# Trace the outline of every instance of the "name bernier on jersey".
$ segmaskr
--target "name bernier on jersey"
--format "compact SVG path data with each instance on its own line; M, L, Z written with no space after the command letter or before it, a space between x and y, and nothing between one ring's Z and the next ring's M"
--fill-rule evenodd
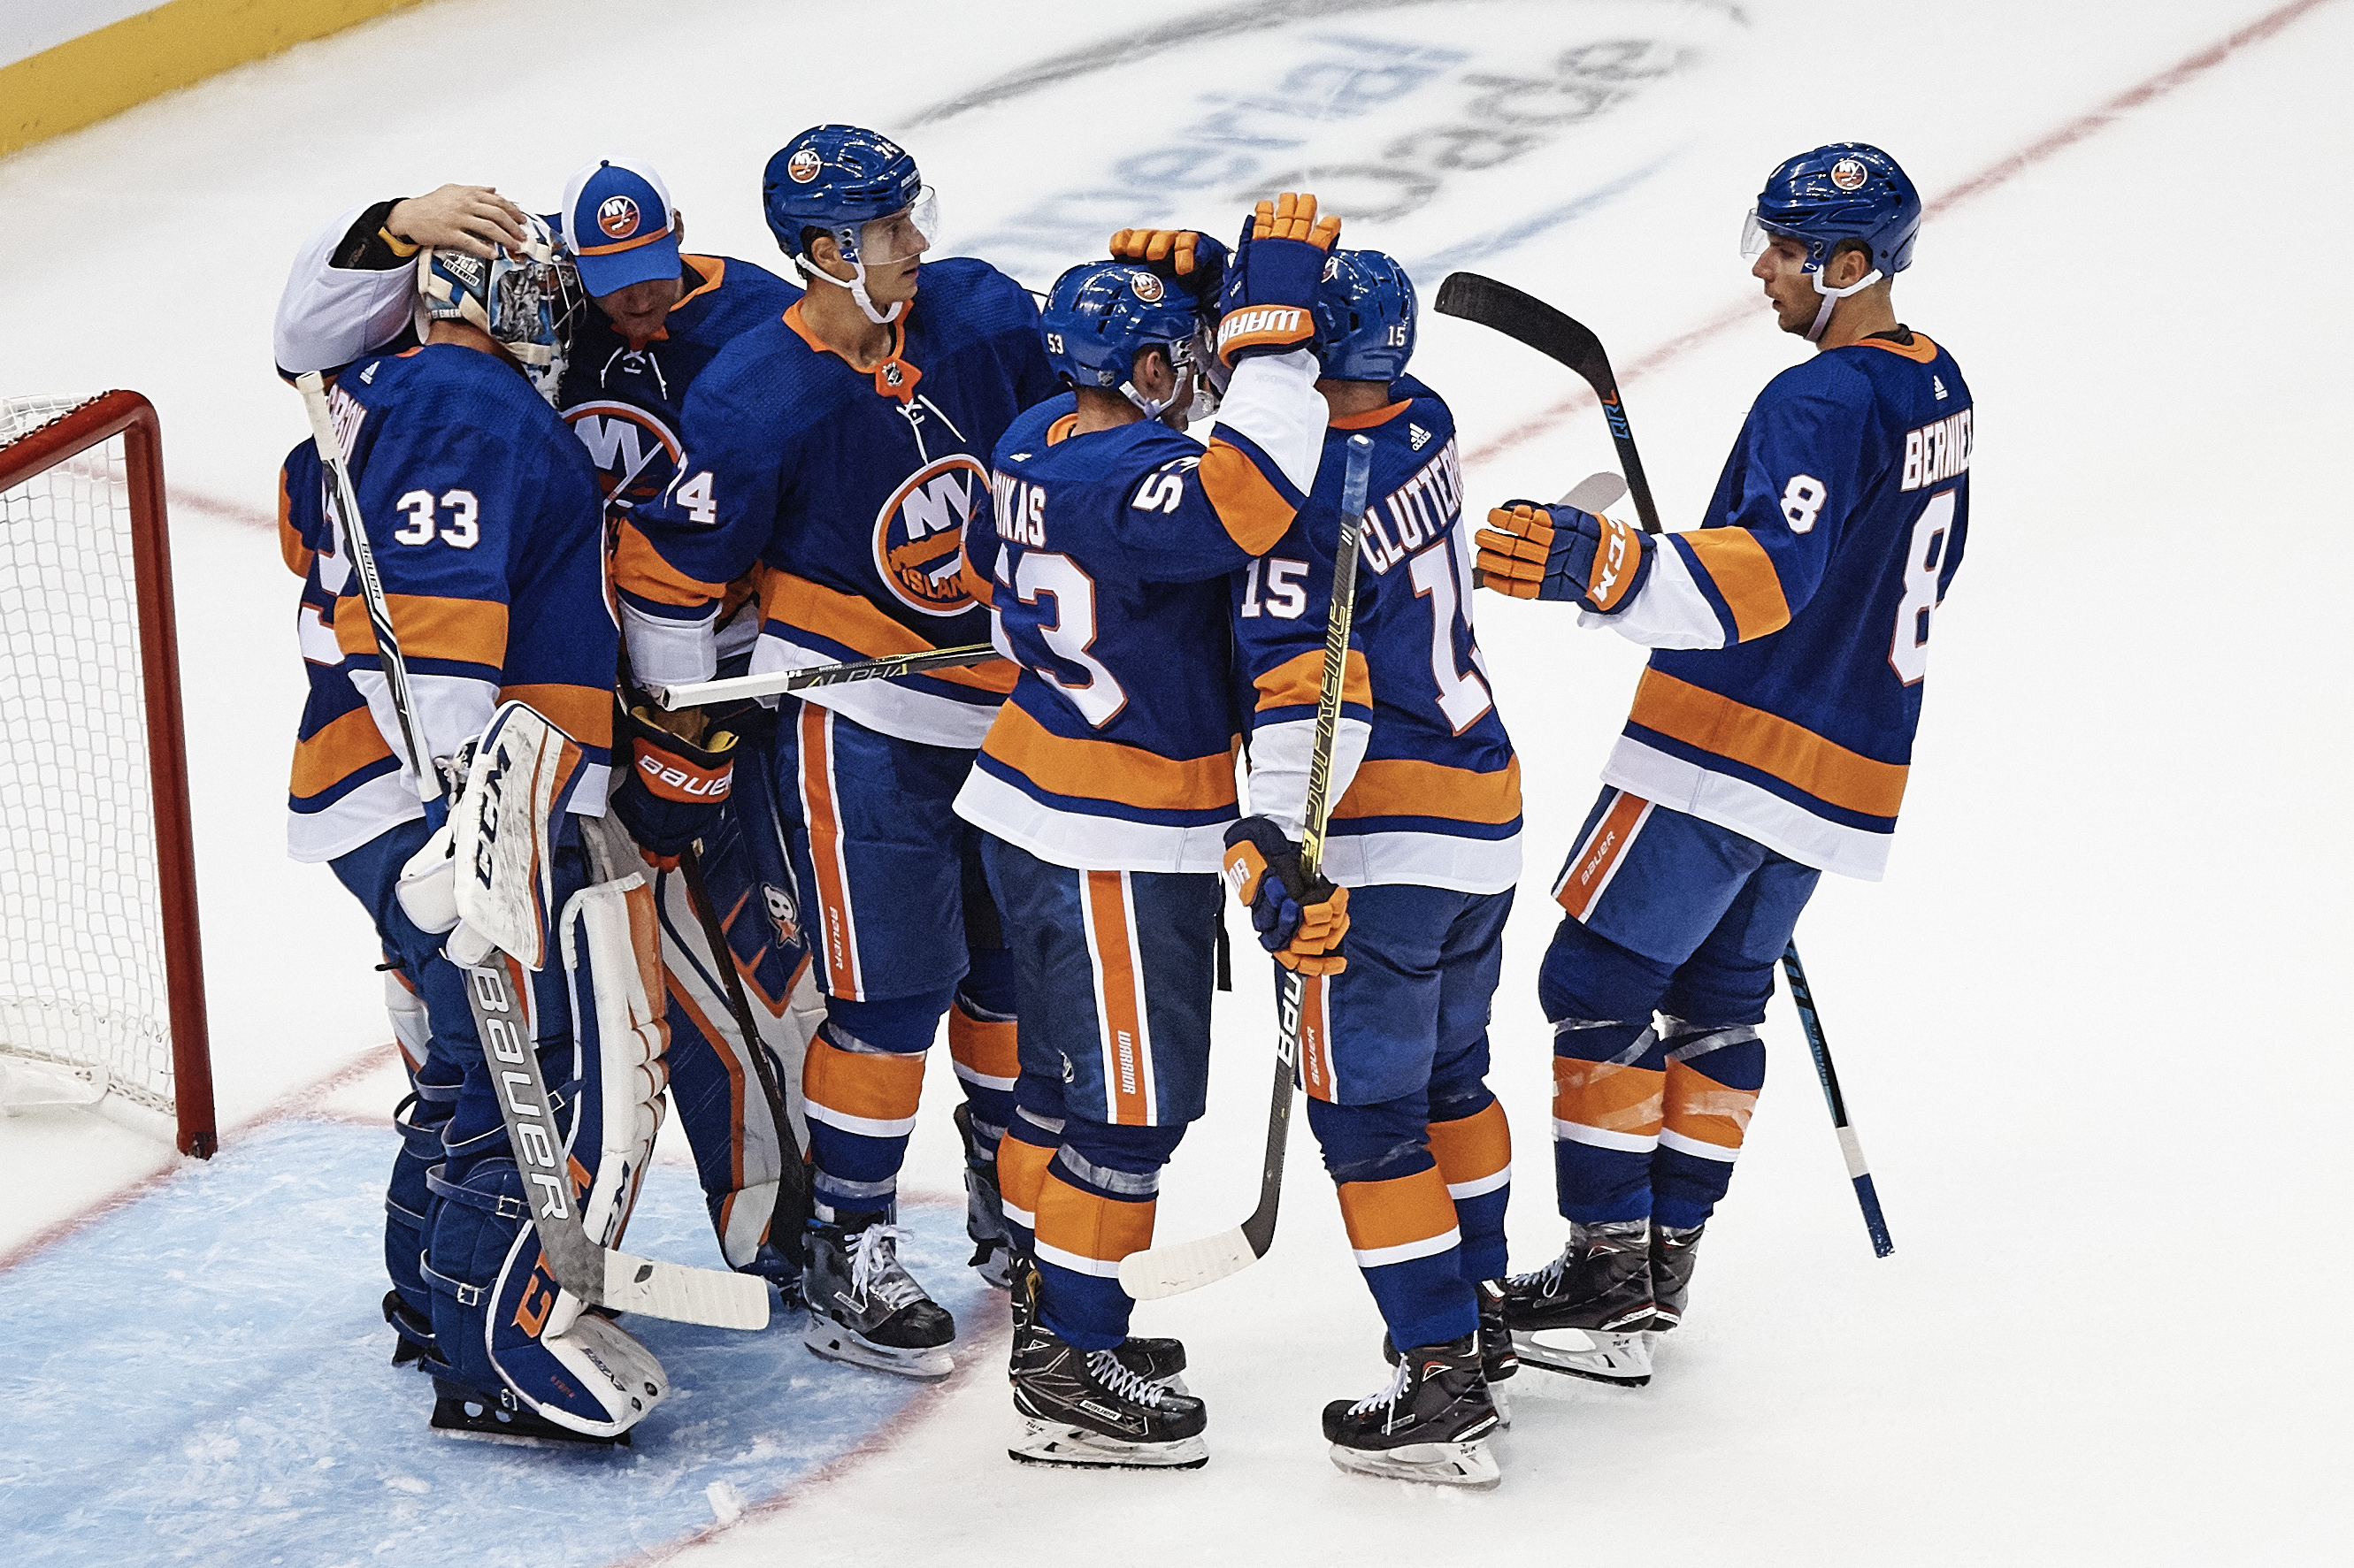
M1901 491L1911 492L1960 474L1969 468L1973 435L1972 408L1965 408L1953 415L1906 433Z

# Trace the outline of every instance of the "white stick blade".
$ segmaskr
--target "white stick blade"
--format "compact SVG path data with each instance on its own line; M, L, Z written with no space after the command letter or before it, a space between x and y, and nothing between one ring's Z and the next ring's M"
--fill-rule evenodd
M767 1328L770 1316L769 1282L760 1277L657 1262L610 1250L604 1254L605 1281L602 1304L617 1310L726 1329L756 1330Z
M1119 1265L1119 1277L1123 1289L1135 1300L1150 1300L1182 1294L1234 1275L1259 1260L1240 1226L1205 1238L1150 1248L1126 1256Z

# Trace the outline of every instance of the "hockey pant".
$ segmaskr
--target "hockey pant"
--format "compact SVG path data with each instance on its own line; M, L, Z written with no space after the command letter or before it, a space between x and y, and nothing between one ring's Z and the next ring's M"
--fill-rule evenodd
M952 804L976 754L885 736L817 705L787 703L779 710L775 752L788 844L825 1017L807 1048L803 1076L817 1221L854 1224L895 1212L897 1178L919 1102L926 1054L948 1014L949 1044L982 1157L990 1158L1011 1113L1016 1065L1014 969L995 927L978 863L979 832L956 815Z
M1773 992L1775 969L1820 874L1732 831L1606 788L1587 821L1554 892L1565 913L1540 969L1540 1001L1554 1029L1554 1149L1561 1213L1588 1224L1650 1217L1664 1226L1702 1224L1725 1193L1763 1079L1766 1052L1756 1031Z
M370 912L387 952L421 1000L428 1033L401 1121L403 1143L387 1195L387 1255L402 1308L396 1326L429 1349L426 1364L437 1376L485 1395L507 1389L544 1418L592 1436L614 1436L634 1425L667 1391L659 1364L620 1328L557 1290L543 1266L525 1197L467 998L465 976L440 954L445 934L421 931L393 892L402 867L429 837L423 821L409 821L333 862L336 875ZM634 851L614 823L567 820L555 854L550 959L521 991L590 1239L614 1245L626 1224L659 1124L665 1072L652 894L633 874Z
M1216 874L1079 871L1049 863L1008 842L984 836L983 860L1003 923L1022 998L1015 1107L997 1163L1012 1245L1039 1266L1041 1319L1056 1334L1081 1350L1112 1349L1127 1338L1133 1302L1118 1283L1120 1259L1150 1245L1161 1169L1205 1105L1215 926L1224 885Z
M1512 892L1476 895L1414 885L1373 885L1352 889L1343 972L1309 979L1303 986L1299 1070L1309 1122L1335 1182L1352 1249L1396 1346L1414 1347L1454 1340L1477 1327L1476 1283L1505 1273L1504 1217L1510 1192L1510 1134L1503 1109L1487 1087L1488 1027ZM1275 983L1279 999L1287 978L1278 968Z
M653 871L667 1006L672 1102L692 1150L716 1233L727 1264L740 1269L755 1264L775 1218L797 1225L805 1216L775 1214L784 1160L800 1160L808 1141L801 1104L801 1062L822 1013L779 832L776 797L767 769L773 758L748 747L734 766L728 803L700 842L700 866L783 1105L781 1124L739 1026L682 870ZM797 1238L788 1238L783 1253L797 1259Z

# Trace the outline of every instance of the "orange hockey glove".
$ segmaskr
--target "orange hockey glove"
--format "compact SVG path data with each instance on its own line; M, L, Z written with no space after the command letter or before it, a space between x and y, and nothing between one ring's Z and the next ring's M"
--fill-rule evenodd
M1544 507L1522 500L1490 511L1487 526L1476 533L1477 565L1484 587L1513 597L1571 600L1588 609L1606 614L1623 609L1643 584L1652 563L1650 541L1630 525L1567 506Z
M1246 355L1316 346L1315 304L1328 255L1341 230L1340 218L1318 216L1316 196L1302 193L1284 193L1272 201L1261 201L1245 226L1225 277L1217 343L1219 357L1229 366Z

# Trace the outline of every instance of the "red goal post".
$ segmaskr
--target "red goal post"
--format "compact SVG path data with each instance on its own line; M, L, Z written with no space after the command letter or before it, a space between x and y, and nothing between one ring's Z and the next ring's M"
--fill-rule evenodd
M86 398L0 400L0 781L16 798L0 806L0 1076L14 1086L20 1066L54 1087L16 1096L22 1104L84 1103L139 1127L170 1126L181 1152L207 1159L217 1147L198 924L160 429L155 410L142 395L118 390Z

